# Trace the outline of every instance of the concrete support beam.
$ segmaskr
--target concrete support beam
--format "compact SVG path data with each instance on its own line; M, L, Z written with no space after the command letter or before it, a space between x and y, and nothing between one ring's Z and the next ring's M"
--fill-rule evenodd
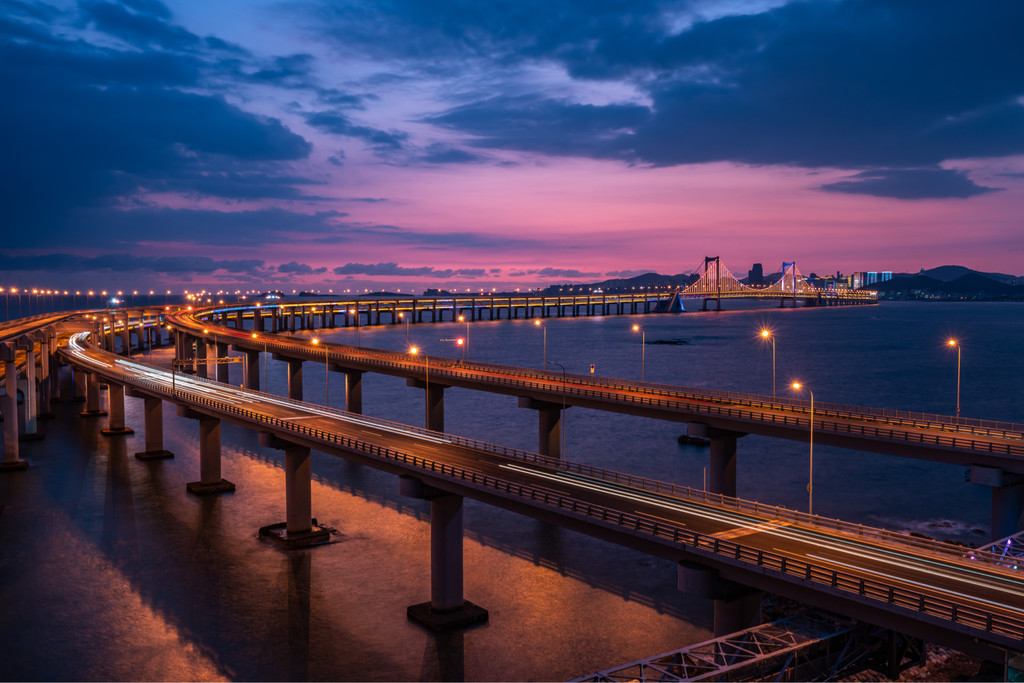
M17 390L17 372L15 358L15 347L13 343L0 343L0 359L4 364L4 384L5 394L0 400L0 410L3 416L3 460L0 464L0 471L7 470L27 470L28 462L19 458Z
M100 404L100 384L98 376L92 373L86 373L86 402L85 409L79 413L84 417L98 417L107 415L107 411L101 409Z
M158 398L143 395L144 403L145 441L145 451L135 453L135 457L142 460L166 458L173 457L173 453L164 449L163 440L163 420L162 401Z
M561 446L562 417L564 412L562 405L520 396L519 401L519 407L538 411L538 452L542 455L554 458L560 458L564 457Z
M23 380L18 383L22 391L23 399L20 408L19 437L23 440L35 440L43 438L37 429L38 400L37 383L35 341L29 338L23 338L16 346L23 350L26 355Z
M345 411L362 414L362 381L363 371L349 370L345 372L346 383L345 406Z
M710 439L710 452L708 470L708 491L732 497L736 497L736 467L737 439L745 435L744 433L715 429L703 423L688 423L687 435L691 437Z
M330 531L318 525L315 518L311 517L311 467L310 448L283 440L268 432L260 432L259 437L260 446L282 449L285 454L285 479L286 521L260 528L259 537L274 541L287 549L294 549L324 544L330 542Z
M220 419L190 411L183 406L179 406L177 411L182 416L199 420L200 472L200 480L196 482L190 482L186 484L187 491L196 495L204 495L235 491L235 485L221 477L221 452Z
M113 383L108 383L108 405L109 409L108 428L101 430L101 433L107 436L133 434L134 430L125 426L125 408L124 404L125 390L124 385Z
M1001 468L972 465L967 472L967 481L991 487L991 514L990 541L999 540L1024 530L1024 476L1004 472Z
M407 378L407 386L425 389L425 425L427 429L440 432L444 432L444 398L443 393L446 386L432 381L425 382L415 378Z
M304 361L297 359L286 359L288 373L287 380L288 397L293 400L302 401L303 397L302 365Z
M404 495L430 500L431 528L431 598L429 602L410 606L407 611L408 618L434 630L461 628L488 620L488 611L464 599L463 586L463 497L438 490L410 477L400 477L400 492Z
M244 382L245 389L260 390L260 361L261 355L259 351L245 350L246 360L246 376Z
M86 372L73 366L72 371L72 396L70 400L73 402L85 402L87 393L87 382L88 376Z
M715 638L740 631L762 623L762 613L761 609L764 593L721 578L716 570L702 565L687 563L679 563L677 575L677 587L686 594L714 600L714 630Z
M216 366L216 378L218 382L229 383L230 379L229 371L230 365L226 363L218 363ZM215 345L215 357L219 359L228 357L228 344L218 341Z
M195 369L196 375L201 378L205 378L209 377L208 365L204 362L207 358L208 346L203 339L196 338L195 341L195 360L196 358Z

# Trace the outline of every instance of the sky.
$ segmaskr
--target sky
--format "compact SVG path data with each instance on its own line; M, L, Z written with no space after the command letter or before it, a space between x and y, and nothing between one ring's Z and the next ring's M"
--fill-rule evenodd
M949 264L1020 276L1024 268L1024 3L1001 0L442 0L49 0L0 0L0 286L115 289L389 291L502 291L637 275L690 273L714 255L740 277L757 261L768 274L793 260L804 274L883 270L907 272Z

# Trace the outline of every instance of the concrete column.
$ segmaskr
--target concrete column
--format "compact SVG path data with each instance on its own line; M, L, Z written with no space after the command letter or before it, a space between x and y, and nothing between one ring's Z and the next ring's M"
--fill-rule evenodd
M216 380L223 383L230 383L229 367L231 366L227 363L218 363L216 366ZM228 357L228 345L222 342L218 342L214 345L216 358L220 359Z
M1018 484L993 488L991 494L991 540L998 540L1014 534L1024 530L1024 484Z
M489 618L486 610L464 599L463 590L463 497L439 490L411 477L400 477L400 490L402 494L430 501L431 528L430 548L431 558L431 593L429 602L410 606L406 612L409 618L435 630L458 628L485 621Z
M36 379L36 357L34 341L29 341L26 349L25 376L23 387L23 401L22 408L24 412L24 423L22 427L22 438L32 439L39 438L37 427L38 397Z
M736 497L736 455L737 451L736 442L744 433L715 429L703 423L688 423L687 436L710 439L710 453L707 478L709 491L732 497Z
M56 354L57 348L57 342L56 337L52 336L48 340L49 368L48 370L51 388L50 399L51 404L61 401L60 366L59 358Z
M259 351L245 350L246 360L246 368L245 389L260 390L260 363L261 355Z
M122 354L126 356L131 356L130 333L128 315L126 311L123 318L123 324L120 333L122 344Z
M722 579L715 569L698 564L680 563L677 572L677 588L681 591L693 596L713 600L714 608L714 637L719 637L740 631L762 623L761 605L764 593L730 581Z
M563 405L520 396L519 401L519 407L538 411L538 452L542 455L554 458L562 458L561 437L563 409Z
M444 402L443 393L446 386L432 381L427 382L414 378L407 378L407 386L425 389L425 402L426 410L425 427L430 430L444 432Z
M1024 475L1007 473L1000 468L972 465L967 472L967 481L991 487L991 517L990 540L1001 540L1024 529Z
M345 372L346 383L345 406L345 411L362 414L362 379L363 371L354 371L350 370Z
M205 362L207 355L208 346L203 339L195 338L195 367L196 375L201 378L207 378L209 375L208 366Z
M38 380L36 412L37 419L47 419L52 418L53 414L50 410L52 382L51 377L51 355L49 339L45 334L39 338L40 346ZM52 367L56 367L55 363Z
M108 428L100 431L105 435L115 435L130 434L135 433L133 429L125 427L125 410L124 403L125 389L124 385L113 383L108 383L108 397L109 417Z
M303 361L298 359L287 359L288 377L287 385L289 398L294 400L303 401L302 365Z
M27 469L27 461L21 460L19 456L18 414L17 399L17 383L16 352L14 343L9 342L0 344L0 359L4 364L4 383L5 395L0 398L0 411L3 415L3 437L4 455L0 470Z
M149 396L141 396L144 400L145 440L145 451L135 453L135 457L142 460L173 457L173 453L164 449L163 442L163 416L161 399Z
M72 402L85 402L86 400L88 375L81 369L72 367Z
M189 492L198 495L212 494L235 490L235 485L221 477L221 451L220 420L200 413L195 413L182 406L178 406L179 414L199 420L200 472L200 480L196 482L190 482L185 486Z
M85 409L79 413L84 417L96 417L108 415L106 411L101 409L100 404L100 395L99 380L98 376L93 373L87 373L86 378L86 402Z
M308 532L312 530L311 500L311 469L310 448L293 444L285 448L286 500L286 533L291 534Z

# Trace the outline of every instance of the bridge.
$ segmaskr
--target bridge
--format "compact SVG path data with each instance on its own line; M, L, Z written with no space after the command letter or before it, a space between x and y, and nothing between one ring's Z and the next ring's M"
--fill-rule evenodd
M703 264L693 271L701 273L699 278L675 294L678 299L703 299L703 310L708 310L708 301L715 301L717 310L721 310L721 299L776 299L783 307L788 299L795 307L798 300L807 305L850 305L870 303L877 303L877 292L866 290L853 290L834 288L814 288L799 271L795 262L782 263L781 277L776 282L763 285L754 285L741 283L721 261L720 257L704 257Z
M85 414L100 412L98 382L109 384L109 434L125 430L123 403L125 394L146 400L146 453L162 452L159 402L174 401L182 415L199 420L201 473L189 489L196 493L228 489L219 469L219 422L226 419L260 431L263 443L286 451L288 518L277 534L289 540L316 538L309 501L308 449L332 453L400 475L404 493L431 500L434 588L424 613L453 613L461 603L461 498L468 496L610 540L679 563L681 587L716 599L716 630L725 632L752 618L750 588L768 590L995 659L1021 646L1024 624L1017 575L997 553L964 556L962 549L736 499L722 491L700 491L563 461L559 453L531 454L362 416L358 377L368 370L402 375L425 392L427 423L443 421L443 388L455 385L520 394L521 404L542 414L540 436L551 445L555 414L573 404L696 424L712 437L713 490L735 486L735 440L740 433L763 433L784 438L803 438L813 423L816 433L851 438L857 449L939 459L985 459L983 468L1012 467L1021 454L1020 429L1013 425L824 405L811 414L803 402L610 380L398 354L345 345L314 346L288 336L211 323L252 321L254 327L273 327L275 318L254 307L214 307L165 315L182 358L203 375L209 360L227 356L228 344L243 354L271 354L289 364L289 399L258 393L258 384L241 390L195 376L172 373L92 347L79 335L61 352L84 376ZM307 361L328 362L332 370L346 373L347 412L301 402L301 367ZM92 338L113 344L115 324L91 322ZM161 330L141 314L119 330ZM251 361L243 383L259 382Z

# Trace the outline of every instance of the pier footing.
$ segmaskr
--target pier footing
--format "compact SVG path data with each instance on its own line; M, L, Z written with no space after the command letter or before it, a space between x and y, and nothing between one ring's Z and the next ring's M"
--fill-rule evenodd
M490 616L487 610L467 600L462 605L453 609L439 610L432 607L430 601L410 606L407 609L407 618L434 631L440 631L465 628L477 624L486 622Z
M287 523L283 522L261 527L258 532L258 537L262 540L266 540L274 543L287 550L304 548L330 543L330 530L317 524L317 520L313 518L309 529L289 532L287 528Z

